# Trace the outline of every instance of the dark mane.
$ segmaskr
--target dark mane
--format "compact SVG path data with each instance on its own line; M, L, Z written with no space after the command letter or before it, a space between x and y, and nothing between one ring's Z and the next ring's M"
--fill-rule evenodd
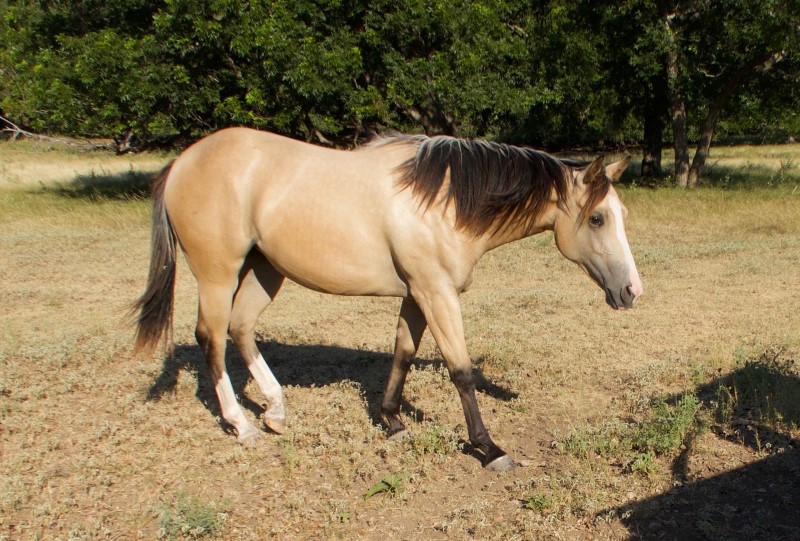
M557 158L536 150L491 142L442 137L430 138L414 136L386 139L383 143L404 142L418 145L417 154L396 168L400 174L398 182L401 187L410 188L426 209L431 207L445 182L448 171L450 176L446 200L454 203L456 214L456 226L479 235L491 231L497 231L522 221L525 229L529 230L545 208L554 189L559 202L563 201L568 189L568 166Z

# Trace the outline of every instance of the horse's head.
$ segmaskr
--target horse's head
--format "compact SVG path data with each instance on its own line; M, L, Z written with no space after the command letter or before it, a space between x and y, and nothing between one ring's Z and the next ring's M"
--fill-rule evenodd
M567 195L561 203L554 226L556 244L563 255L580 266L605 291L607 304L616 309L633 307L638 297L643 294L643 286L628 243L624 226L624 220L627 213L611 183L620 177L629 163L630 157L605 166L601 156L586 166L571 168L572 184Z

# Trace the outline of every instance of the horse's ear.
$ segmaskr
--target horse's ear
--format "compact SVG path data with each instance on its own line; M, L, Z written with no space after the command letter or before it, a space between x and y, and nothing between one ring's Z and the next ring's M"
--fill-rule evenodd
M601 154L593 160L588 166L581 170L577 178L578 181L584 184L589 184L596 180L603 172L603 162L604 158Z
M608 178L613 182L618 180L627 168L631 160L631 156L629 155L624 158L616 162L610 164L605 167L605 173Z

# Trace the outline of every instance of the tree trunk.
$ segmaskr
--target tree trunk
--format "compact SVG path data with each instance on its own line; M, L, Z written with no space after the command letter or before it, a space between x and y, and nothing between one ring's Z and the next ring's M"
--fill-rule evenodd
M407 113L416 121L420 123L424 130L426 135L430 136L441 135L458 136L458 130L453 115L447 110L433 90L433 82L430 76L427 79L430 89L428 94L422 101L422 103L406 104L405 108Z
M641 170L641 177L659 179L662 175L662 168L661 164L663 143L663 133L666 126L665 118L666 106L666 82L660 78L655 78L651 81L652 91L646 98L644 108L644 129L643 156Z
M708 156L711 142L715 128L724 107L737 88L757 73L769 70L774 64L782 59L784 55L783 51L768 53L752 59L749 63L739 69L724 85L711 105L702 126L697 147L688 176L688 187L694 187L699 185L703 169Z
M667 56L667 66L668 88L672 121L675 157L674 162L674 173L676 185L685 189L688 185L689 157L688 150L687 121L685 104L680 81L680 72L678 48L675 32L671 24L672 16L667 16L665 22L669 44L669 50Z
M443 135L458 136L458 130L455 124L453 117L442 108L438 100L431 96L427 103L421 107L410 106L406 110L413 119L421 124L427 136Z

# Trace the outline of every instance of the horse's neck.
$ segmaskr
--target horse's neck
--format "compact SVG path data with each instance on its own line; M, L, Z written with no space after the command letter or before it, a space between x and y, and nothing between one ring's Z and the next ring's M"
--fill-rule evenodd
M519 222L502 227L498 230L492 230L484 235L483 242L485 249L484 253L503 245L536 235L548 230L553 230L555 222L555 214L556 208L554 203L546 209L532 224L528 224Z

